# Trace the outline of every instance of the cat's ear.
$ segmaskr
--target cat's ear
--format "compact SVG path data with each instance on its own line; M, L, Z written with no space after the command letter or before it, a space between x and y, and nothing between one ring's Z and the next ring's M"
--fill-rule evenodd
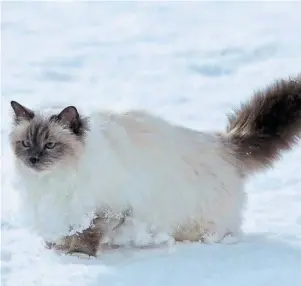
M80 119L79 114L77 110L74 106L69 106L67 107L61 111L59 115L58 114L58 119L69 126L72 124L77 123L79 120Z
M28 121L34 118L35 115L33 111L23 106L17 102L15 101L11 101L11 105L13 110L15 114L15 122L19 122L22 120L26 120Z
M72 132L80 137L84 136L87 130L89 130L88 126L88 122L87 118L82 118L79 114L75 106L68 106L59 113L59 115L55 115L55 118L59 120L62 124L68 127Z

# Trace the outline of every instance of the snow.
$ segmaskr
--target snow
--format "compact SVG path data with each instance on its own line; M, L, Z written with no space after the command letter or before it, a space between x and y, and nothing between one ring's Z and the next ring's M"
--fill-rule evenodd
M275 285L301 285L301 187L300 170L301 148L288 153L276 164L274 169L251 178L247 185L249 200L246 206L243 240L235 244L208 245L193 243L185 243L154 249L128 249L113 251L97 258L88 260L56 255L42 246L40 239L20 224L18 197L13 183L14 171L7 137L11 122L9 100L16 100L32 108L48 105L54 106L72 104L89 111L99 108L145 108L174 122L200 130L222 130L226 124L226 114L241 101L246 100L255 89L262 87L276 78L289 76L300 72L301 54L301 2L235 2L231 3L215 2L87 2L6 2L2 4L2 22L1 93L2 97L1 136L1 184L1 285L8 286L27 285L51 286L104 285L121 286L176 285Z

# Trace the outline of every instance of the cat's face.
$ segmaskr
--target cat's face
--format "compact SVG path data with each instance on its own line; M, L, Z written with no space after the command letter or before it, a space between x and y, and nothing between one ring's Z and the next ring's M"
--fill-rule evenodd
M86 133L88 130L87 120L80 117L75 107L71 106L67 107L58 114L47 117L37 114L12 100L11 104L15 115L15 125L10 135L11 146L18 161L31 170L40 173L44 171L48 172L59 166L72 164L78 159L84 146Z

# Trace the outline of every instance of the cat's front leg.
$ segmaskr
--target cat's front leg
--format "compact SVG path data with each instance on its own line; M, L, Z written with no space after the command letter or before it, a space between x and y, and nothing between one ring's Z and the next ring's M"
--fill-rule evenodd
M73 235L67 253L70 255L78 256L82 258L90 257L92 256L96 257L100 253L106 248L108 247L108 243L107 238L118 229L123 226L125 222L127 217L131 215L131 211L127 209L121 215L113 216L107 216L101 212L98 212L96 216L93 220L90 227L84 230Z
M130 216L128 212L124 212L121 216L113 217L107 217L101 213L98 213L91 223L90 227L80 232L76 232L75 234L63 237L59 240L53 243L51 242L46 242L46 247L50 249L54 249L57 251L65 253L69 255L76 256L83 258L95 257L103 250L104 246L107 246L106 240L106 236L117 229L124 224L126 216Z
M96 257L100 246L101 233L99 231L92 228L88 228L82 232L74 234L72 237L69 249L66 253L70 255L73 255L83 257L92 257L90 256Z
M96 256L100 245L101 233L98 229L91 227L81 232L78 232L72 235L65 236L54 242L45 241L45 247L48 249L54 249L55 251L63 253L74 256L78 256L82 258L87 258L92 256Z

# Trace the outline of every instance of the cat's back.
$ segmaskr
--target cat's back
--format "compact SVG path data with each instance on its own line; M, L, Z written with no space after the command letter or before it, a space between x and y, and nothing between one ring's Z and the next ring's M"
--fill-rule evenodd
M209 172L218 173L223 167L232 169L235 173L235 159L232 155L230 150L222 143L219 136L213 133L207 133L177 125L161 117L152 114L143 110L131 110L124 112L103 112L95 114L96 121L95 128L105 137L111 148L115 150L121 160L130 166L135 165L136 170L143 166L146 169L151 168L153 173L164 172L168 169L175 174L180 171L185 172L185 170L192 169L192 175L196 173L205 174Z
M150 144L158 140L163 144L174 144L176 139L179 142L189 141L203 143L203 148L206 145L210 146L219 140L212 134L190 129L183 126L177 125L166 119L155 114L153 114L145 110L129 110L124 112L102 111L91 114L92 128L96 134L100 132L112 137L121 136L128 140L137 147Z

